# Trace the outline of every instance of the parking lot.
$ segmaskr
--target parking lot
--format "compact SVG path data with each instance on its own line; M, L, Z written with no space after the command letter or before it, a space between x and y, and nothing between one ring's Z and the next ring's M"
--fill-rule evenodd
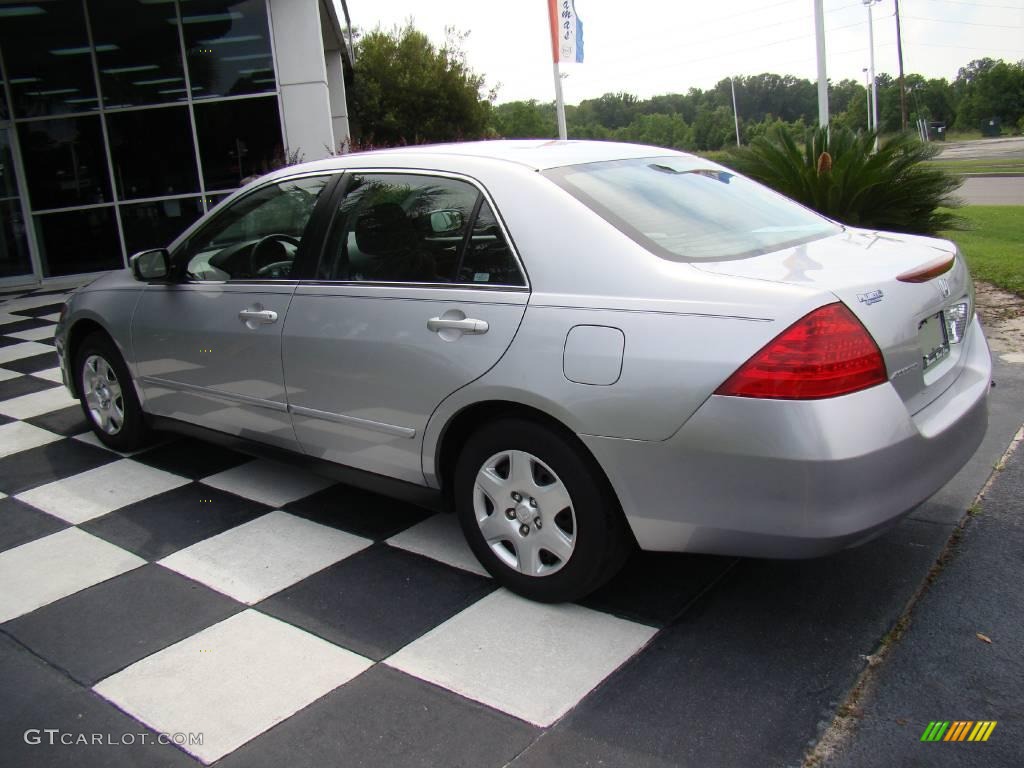
M113 454L88 434L84 416L61 385L51 337L63 291L0 294L0 509L0 763L15 765L388 765L543 766L560 765L797 765L827 727L845 696L926 575L1017 430L1024 410L1024 369L997 363L990 430L974 459L940 492L880 540L833 557L808 561L772 561L657 554L636 555L617 579L579 605L535 605L496 588L463 544L453 515L435 514L286 467L188 439L169 437L134 455ZM906 739L917 740L921 729L910 723Z

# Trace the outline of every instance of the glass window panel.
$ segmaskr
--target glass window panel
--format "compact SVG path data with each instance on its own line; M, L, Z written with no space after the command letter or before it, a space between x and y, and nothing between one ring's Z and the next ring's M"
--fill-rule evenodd
M209 190L227 190L239 187L245 179L261 175L283 165L283 147L277 97L197 104L194 108L205 186Z
M524 286L526 282L506 241L491 207L485 199L482 204L474 224L469 244L461 262L457 282L481 284Z
M289 277L307 225L320 194L331 178L325 175L298 179L269 184L240 198L213 217L211 222L189 237L173 254L174 264L185 265L186 276L200 280L259 279L285 279Z
M0 199L0 278L22 275L33 273L27 243L27 234L19 200L16 198Z
M45 277L122 268L123 260L118 238L113 205L90 209L43 214L34 216L39 249Z
M13 159L10 143L9 129L0 129L0 278L32 273L32 268L27 243L27 237L13 164Z
M186 91L174 2L157 3L134 0L93 0L88 4L93 38L106 44L96 52L105 108L132 106L185 100Z
M199 192L198 175L187 107L179 107L110 113L106 117L116 185L120 199L151 197Z
M180 6L193 98L249 94L276 90L265 0L193 0Z
M132 254L153 248L165 247L203 214L201 197L173 199L120 206L126 253Z
M112 199L109 182L109 175L99 116L84 116L75 118L35 121L18 125L18 132L31 206L36 210L106 202Z
M28 6L38 10L26 15L17 15L3 18L0 24L0 40L10 85L16 118L88 111L98 107L93 68L81 0L55 0L51 2L32 3Z
M445 283L452 281L479 193L476 188L465 182L441 177L407 174L366 174L356 177L338 211L325 258L318 271L321 279L382 282Z

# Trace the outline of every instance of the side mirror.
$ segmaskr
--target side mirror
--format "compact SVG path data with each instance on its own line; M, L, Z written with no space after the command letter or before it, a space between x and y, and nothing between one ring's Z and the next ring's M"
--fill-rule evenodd
M432 233L436 235L450 234L458 232L462 227L464 220L462 213L460 211L451 209L445 209L432 212L429 219Z
M130 258L129 263L131 271L136 279L143 282L166 279L170 272L170 259L168 251L164 248L160 248L137 253Z

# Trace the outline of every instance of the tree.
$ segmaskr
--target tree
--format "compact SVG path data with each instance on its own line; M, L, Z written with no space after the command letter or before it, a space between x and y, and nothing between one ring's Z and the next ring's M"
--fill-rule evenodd
M386 32L379 27L357 40L353 82L350 97L352 109L355 143L367 145L388 146L480 138L486 135L494 92L484 93L486 79L469 68L462 45L468 33L459 33L447 27L445 43L439 49L409 22Z

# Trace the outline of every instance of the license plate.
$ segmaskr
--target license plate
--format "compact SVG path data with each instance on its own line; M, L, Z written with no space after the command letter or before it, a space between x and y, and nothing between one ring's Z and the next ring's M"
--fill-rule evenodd
M919 325L919 342L923 358L923 370L928 370L946 358L950 351L946 325L942 311L923 320Z

